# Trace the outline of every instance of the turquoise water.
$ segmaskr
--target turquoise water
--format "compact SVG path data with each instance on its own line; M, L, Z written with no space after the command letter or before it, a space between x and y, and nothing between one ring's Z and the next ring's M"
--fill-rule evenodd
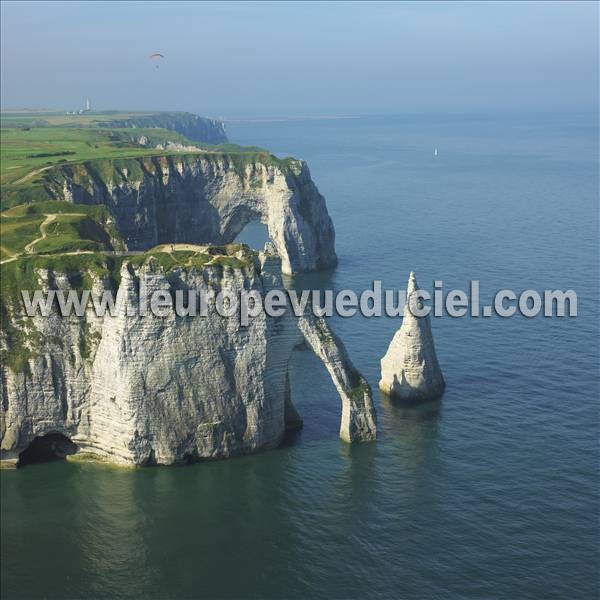
M380 433L378 443L350 447L338 441L339 407L335 391L317 360L305 351L294 355L293 397L305 421L304 430L279 450L227 461L183 467L124 470L98 465L50 463L2 473L2 598L64 597L217 598L589 599L598 595L598 237L598 171L597 126L590 115L495 117L399 117L240 123L229 125L230 140L305 158L335 220L339 266L334 272L297 278L296 285L362 289L379 277L387 287L403 288L412 268L423 288L442 278L445 289L466 288L470 279L479 279L484 303L499 289L574 288L579 296L579 318L432 319L438 354L449 387L440 403L414 408L393 407L375 392ZM399 323L393 319L332 318L355 363L376 390L379 361Z

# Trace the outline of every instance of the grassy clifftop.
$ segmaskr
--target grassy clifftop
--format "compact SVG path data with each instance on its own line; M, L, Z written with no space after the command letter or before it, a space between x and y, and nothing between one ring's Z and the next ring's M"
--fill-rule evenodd
M36 111L2 111L2 128L42 127L81 128L85 127L96 128L160 128L177 132L197 142L214 144L227 142L224 125L222 122L185 112L150 112L110 111L92 112L80 114L68 114L64 112Z
M97 125L101 127L120 128L162 128L177 132L196 142L215 144L227 142L224 123L214 120L200 117L190 113L180 112L176 113L162 113L143 115L118 116L105 121L99 120Z
M237 146L233 144L199 145L180 134L161 128L111 129L56 127L2 128L0 181L2 185L2 211L19 204L45 201L55 198L52 189L66 177L92 177L103 182L120 182L124 178L139 180L145 172L154 173L163 161L186 160L195 160L200 156L209 160L224 162L241 174L248 164L257 163L277 166L286 172L293 159L279 159L262 148Z
M112 288L116 290L119 286L121 268L125 262L135 268L146 266L162 270L167 276L174 271L201 270L205 268L217 269L221 273L226 269L253 269L257 252L242 244L230 244L222 246L198 246L181 244L160 246L144 252L132 253L114 252L59 253L45 255L37 254L25 254L12 261L0 265L0 305L5 309L21 302L21 290L38 290L38 274L41 269L56 274L66 274L72 288L77 290L91 289L93 279L106 279L112 283Z
M295 160L277 158L264 149L230 144L208 144L190 140L205 123L192 116L161 116L151 113L119 113L72 115L53 113L2 113L0 178L2 203L0 215L0 320L4 339L0 352L2 361L16 372L27 371L29 361L42 341L39 332L32 329L27 319L21 319L15 307L21 304L21 290L37 290L39 274L47 270L51 279L58 274L66 276L72 289L90 289L94 280L105 279L115 290L120 283L121 269L126 262L131 269L143 266L162 270L175 286L182 271L210 269L212 273L222 274L231 269L243 269L247 275L257 266L256 253L238 243L225 246L177 244L157 247L145 252L128 252L109 209L103 205L74 204L60 199L66 181L88 187L91 183L113 185L126 181L133 182L169 171L174 174L183 162L209 161L243 177L248 165L260 164L277 167L287 174ZM184 133L180 131L184 126L191 128Z
M17 206L0 214L0 258L4 261L26 254L41 254L109 250L119 250L125 248L120 235L114 226L112 218L107 208L100 205L89 206L57 201L49 201L35 204Z
M199 144L173 129L176 123L199 124L202 120L192 115L170 114L166 117L155 113L113 113L74 115L58 113L3 113L0 150L2 211L0 215L0 255L2 282L0 304L16 296L18 290L29 289L36 283L35 272L41 268L67 273L76 280L84 280L92 273L103 274L116 279L123 260L137 265L153 259L164 268L212 266L222 268L243 268L249 264L246 256L237 245L221 249L211 246L204 249L164 248L142 253L128 253L107 206L74 204L60 200L64 183L68 180L88 187L90 183L118 184L124 181L139 181L144 177L175 170L183 162L206 160L222 165L242 176L249 164L275 166L287 173L294 159L280 159L258 147L242 147L231 144Z

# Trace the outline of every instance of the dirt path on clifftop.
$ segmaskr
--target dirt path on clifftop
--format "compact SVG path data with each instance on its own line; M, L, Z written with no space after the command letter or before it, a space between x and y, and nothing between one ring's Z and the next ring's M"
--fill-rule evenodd
M24 254L34 254L34 246L39 242L47 237L47 227L56 220L57 216L81 216L81 213L53 213L45 215L45 220L40 225L40 236L27 244L22 252L14 254L9 258L0 261L0 265L12 262L16 260ZM86 254L91 254L94 252L87 250L79 250L68 252L54 254L57 255L65 255L63 256ZM13 254L5 248L3 248L6 253Z
M17 180L12 183L15 185L25 183L37 175L55 166L55 164L47 166L31 171L24 176Z
M33 246L40 241L47 237L46 229L49 224L56 220L56 214L50 214L46 216L46 218L40 225L40 236L29 243L24 247L24 253L30 254L33 253Z
M45 215L45 219L40 225L40 236L28 243L24 248L23 252L13 254L8 249L3 247L4 252L13 256L0 261L0 265L12 262L26 254L31 255L35 254L34 248L36 244L47 237L47 229L49 225L55 221L58 216L81 216L81 213L51 213ZM192 251L196 254L206 252L208 245L182 244L175 244L166 244L160 245L154 248L155 251L166 252L172 256L174 251ZM142 251L113 251L107 250L103 252L108 255L123 257L139 255L145 253ZM88 250L79 250L75 251L55 253L40 256L70 256L88 254L94 254L94 251ZM191 265L191 256L187 263Z

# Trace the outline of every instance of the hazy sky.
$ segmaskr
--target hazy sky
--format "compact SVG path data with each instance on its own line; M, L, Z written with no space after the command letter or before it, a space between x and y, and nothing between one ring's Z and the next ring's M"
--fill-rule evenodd
M331 114L382 112L450 112L503 110L591 110L598 106L598 6L596 2L400 3L320 3L64 2L2 2L1 106L78 108L89 95L95 108L178 109L222 116L314 113ZM166 54L157 70L148 56L157 50Z

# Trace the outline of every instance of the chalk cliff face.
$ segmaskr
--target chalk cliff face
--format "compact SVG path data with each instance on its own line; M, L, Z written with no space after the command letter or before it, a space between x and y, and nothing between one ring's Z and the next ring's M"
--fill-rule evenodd
M2 458L14 460L39 435L61 433L77 445L79 451L115 462L135 464L169 464L194 459L220 458L277 446L287 428L299 424L289 391L288 364L294 348L307 343L319 356L331 375L342 400L341 438L351 442L375 438L375 419L369 386L352 365L341 342L323 320L312 317L295 318L288 309L284 317L272 318L263 313L242 328L237 318L222 318L212 308L206 317L154 316L127 316L124 308L114 316L98 317L89 309L85 317L25 317L15 305L9 306L8 323L22 332L30 353L23 369L2 365ZM273 287L281 287L279 260L277 256L240 249L234 267L227 260L210 262L201 268L180 266L167 270L152 257L137 267L126 260L120 269L120 285L126 293L129 306L139 307L138 280L145 282L149 294L161 288L174 294L176 289L206 290L257 290L262 293ZM40 288L71 289L67 275L39 270ZM111 285L109 279L91 275L97 292ZM6 330L2 330L2 348L6 348Z
M401 326L392 340L386 354L381 361L381 374L380 389L391 396L405 401L431 400L440 396L445 388L445 384L437 358L429 319L429 315L422 317L416 317L410 310L408 305L411 297L418 289L415 275L411 271L407 291L407 304L404 310L403 320Z
M252 159L243 159L234 155L197 153L171 156L161 156L109 161L90 161L81 165L64 165L45 173L45 184L54 198L77 203L107 205L115 216L118 228L130 250L144 250L162 243L232 243L249 221L259 220L268 226L269 234L281 258L283 272L287 274L329 268L336 265L335 232L323 197L312 180L306 162L289 159L283 162L268 155L258 155Z
M224 122L199 116L189 113L157 113L159 114L131 116L125 119L99 121L98 126L113 128L161 128L175 131L192 140L209 144L227 143L227 139Z

